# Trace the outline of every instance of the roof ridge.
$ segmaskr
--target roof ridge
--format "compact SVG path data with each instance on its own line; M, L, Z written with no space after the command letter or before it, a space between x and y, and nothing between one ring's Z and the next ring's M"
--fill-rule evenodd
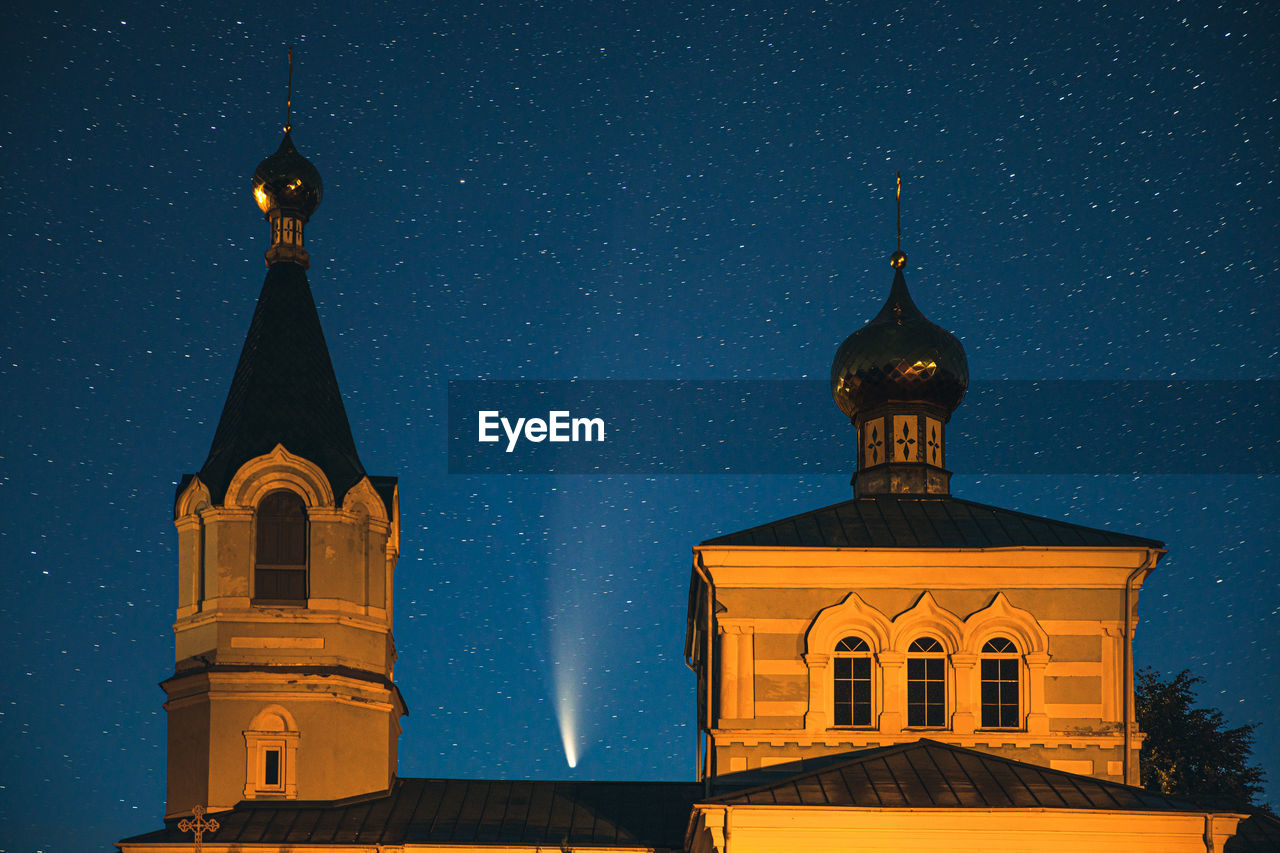
M949 548L997 549L1007 547L1101 547L1164 548L1163 541L1031 514L947 495L877 495L846 500L703 540L699 546L752 547ZM784 539L794 539L794 544L780 545ZM946 524L935 515L946 513ZM790 536L779 536L779 530L787 530ZM855 526L853 515L861 522Z

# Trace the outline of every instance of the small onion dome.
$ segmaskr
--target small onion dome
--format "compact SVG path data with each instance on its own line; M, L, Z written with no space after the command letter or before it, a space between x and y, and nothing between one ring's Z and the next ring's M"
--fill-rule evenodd
M253 191L256 203L265 214L277 209L306 221L319 206L323 192L322 180L319 173L312 163L299 153L292 142L290 133L286 131L282 141L276 152L262 161L257 167L253 176Z
M943 408L948 416L960 403L968 387L968 364L962 344L953 334L926 319L911 299L902 271L906 256L898 252L890 262L896 272L890 294L883 308L868 324L848 337L840 347L833 361L831 373L832 395L838 407L853 421L857 415L889 402L919 402Z

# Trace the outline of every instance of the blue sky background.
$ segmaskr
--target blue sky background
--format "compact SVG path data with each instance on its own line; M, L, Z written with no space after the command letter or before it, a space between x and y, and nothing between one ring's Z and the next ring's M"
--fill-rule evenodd
M249 194L249 175L280 141L286 44L296 42L295 142L323 173L326 198L308 229L310 277L366 470L401 477L404 546L397 577L397 679L411 709L401 742L401 775L686 779L694 772L694 680L681 661L690 546L714 535L846 499L849 475L449 475L447 382L482 379L824 379L837 345L877 311L890 283L894 171L902 171L908 279L921 310L963 339L974 379L1190 380L1278 378L1277 7L1273 4L809 4L539 3L315 4L17 3L0 12L0 255L0 391L0 564L9 593L0 604L0 846L9 851L108 849L110 841L158 826L163 807L164 719L158 682L171 672L176 560L171 514L174 483L203 463L262 279L267 229ZM1262 723L1255 755L1279 783L1275 641L1280 634L1275 475L1024 475L957 469L953 492L965 498L1168 541L1171 552L1143 589L1137 663L1202 676L1201 698L1237 724ZM556 721L554 661L573 668L581 761L569 770ZM1212 441L1275 442L1231 425L1240 414L1228 394L1187 415L1229 424ZM1062 441L1062 426L1010 415L1004 427L1030 441ZM1169 453L1215 452L1192 433ZM852 459L852 429L824 457ZM1083 409L1070 428L1088 432L1096 413ZM836 407L804 415L842 423Z

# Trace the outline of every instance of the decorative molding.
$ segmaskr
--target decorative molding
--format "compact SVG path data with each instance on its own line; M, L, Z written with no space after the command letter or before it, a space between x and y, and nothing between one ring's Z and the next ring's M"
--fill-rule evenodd
M191 479L187 486L179 496L175 505L175 519L182 519L190 516L194 516L211 504L211 495L206 485L196 476Z
M281 705L274 704L260 710L243 734L246 746L246 769L244 793L245 799L264 796L294 799L298 796L296 775L297 751L300 734L296 721L291 713ZM276 781L272 783L264 777L266 756L270 752L276 752Z
M278 444L271 452L247 461L236 473L228 486L224 502L226 507L254 507L270 491L285 489L295 492L302 498L308 509L335 507L335 500L329 480L318 466L302 457L289 453L282 444Z
M987 607L972 614L963 621L962 647L973 652L980 652L984 643L996 636L1007 635L1017 644L1019 653L1024 655L1048 651L1048 635L1030 612L1012 605L1003 592L998 592Z
M805 651L809 654L830 654L839 640L851 634L863 636L875 654L890 647L890 620L878 609L868 604L855 592L849 592L841 601L820 610L811 623L805 635Z
M906 652L911 643L919 637L926 634L939 640L948 656L963 649L963 625L953 613L939 606L929 591L924 591L912 607L895 617L890 632L890 647L901 652Z
M263 649L323 649L325 645L324 637L281 637L261 636L253 637L233 636L230 641L230 648Z
M361 508L371 522L379 522L382 526L382 532L386 532L386 528L390 523L383 500L377 493L366 475L349 489L343 500L342 511L349 514L356 515L360 514Z

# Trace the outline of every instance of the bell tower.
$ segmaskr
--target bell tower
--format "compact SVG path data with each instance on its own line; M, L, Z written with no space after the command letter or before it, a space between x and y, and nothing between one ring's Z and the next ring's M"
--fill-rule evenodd
M389 789L396 773L399 718L408 712L393 681L393 574L399 551L398 492L396 478L369 476L360 462L308 281L302 229L318 206L324 189L317 169L295 148L287 120L282 143L253 173L253 195L272 228L266 277L207 459L198 473L184 476L177 490L174 513L180 551L174 674L161 684L167 694L168 756L166 817L189 815L197 804L217 812L245 799L330 800Z

